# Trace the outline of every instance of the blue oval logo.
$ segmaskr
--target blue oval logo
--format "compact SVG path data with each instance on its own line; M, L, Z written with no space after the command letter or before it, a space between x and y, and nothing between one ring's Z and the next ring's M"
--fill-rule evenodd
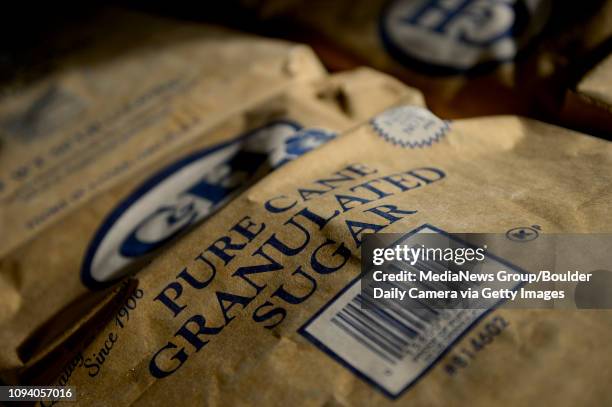
M481 71L490 69L500 63L514 60L520 51L526 47L530 41L542 31L550 14L551 0L460 0L454 1L432 0L394 0L386 7L381 16L379 28L383 44L389 53L401 63L429 74L454 74L469 71Z
M96 233L86 253L81 272L82 283L91 288L101 288L115 281L128 273L135 260L144 258L176 237L191 226L214 212L255 180L255 173L265 168L273 169L298 156L333 137L329 132L304 130L300 132L301 126L295 122L283 120L273 122L229 141L194 153L168 166L150 178L116 207L104 221ZM295 145L305 147L295 149Z

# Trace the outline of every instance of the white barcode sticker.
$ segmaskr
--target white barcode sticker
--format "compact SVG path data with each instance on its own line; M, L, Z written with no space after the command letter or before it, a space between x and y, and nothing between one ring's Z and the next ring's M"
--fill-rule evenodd
M379 301L374 301L361 289L360 278L356 278L303 326L299 330L300 334L328 354L391 398L396 398L413 384L423 375L477 322L491 310L486 308L476 309L450 309L430 307L412 308L406 307L397 301L385 301L384 305ZM410 243L411 237L418 233L445 233L436 228L427 225L405 235L401 244ZM498 259L487 256L485 262L498 263ZM518 284L514 283L508 289L516 289ZM510 272L523 272L519 268ZM509 264L504 264L507 271Z

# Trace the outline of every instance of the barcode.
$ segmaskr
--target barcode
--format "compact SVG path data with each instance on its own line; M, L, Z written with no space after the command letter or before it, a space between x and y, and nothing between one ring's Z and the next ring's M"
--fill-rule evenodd
M331 319L333 323L367 348L389 362L395 364L407 354L411 353L411 345L414 340L424 328L423 323L429 323L425 320L420 320L413 314L413 320L408 316L394 310L387 311L379 308L373 308L373 310L363 310L359 308L367 299L359 293L355 298Z
M390 397L396 398L420 377L473 325L488 312L488 308L449 307L449 303L443 304L440 299L431 300L413 299L402 301L374 298L366 286L362 289L360 279L355 279L299 330L302 335ZM385 282L387 288L406 290L407 286L424 285L423 288L440 290L461 289L480 284L476 282ZM390 263L388 267L404 270L411 268L429 270L439 273L448 270L455 272L450 264L417 261L414 265L404 262ZM421 227L419 233L441 233L432 227ZM488 258L489 266L500 267L496 259Z

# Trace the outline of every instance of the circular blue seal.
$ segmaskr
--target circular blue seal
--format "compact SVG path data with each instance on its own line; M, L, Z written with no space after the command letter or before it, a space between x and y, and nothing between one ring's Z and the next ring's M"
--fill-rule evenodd
M551 0L394 0L389 3L382 12L379 24L380 35L384 46L391 55L401 63L429 74L445 75L470 72L480 72L488 70L500 63L514 60L530 41L542 31L550 14Z
M431 147L433 143L437 142L444 137L449 129L449 123L437 117L427 109L417 106L401 106L389 109L378 115L371 120L371 124L376 132L387 141L395 145L405 148L418 148Z

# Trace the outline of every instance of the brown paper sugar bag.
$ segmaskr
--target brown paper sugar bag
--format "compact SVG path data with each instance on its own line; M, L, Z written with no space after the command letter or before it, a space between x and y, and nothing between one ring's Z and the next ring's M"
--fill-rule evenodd
M197 127L209 126L228 114L228 109L236 109L272 94L294 80L322 77L325 71L309 49L284 42L268 41L218 28L184 24L137 15L120 13L104 16L95 25L94 34L84 36L89 39L88 47L57 62L58 67L51 75L3 99L0 110L0 134L2 141L0 168L2 229L9 231L0 235L0 255L36 234L44 226L58 217L67 206L76 204L102 188L121 170L120 165L126 158L141 159L134 166L145 166L147 157L157 154L164 143L177 144L186 143ZM86 175L98 180L89 193L79 194L69 202L62 203L79 178ZM118 147L131 152L132 156L122 157L116 154ZM205 118L200 117L203 110L208 112ZM165 133L176 134L174 140ZM143 152L149 152L145 157L138 157Z
M578 92L612 106L612 56L609 56L591 71L579 84L577 88Z
M609 139L612 137L612 55L606 58L591 70L578 84L576 88L567 92L563 108L561 112L561 119L565 124L599 134Z
M355 337L337 334L327 314L342 309L360 273L360 244L365 233L392 232L405 234L427 223L447 232L505 232L521 226L539 224L541 233L570 232L609 232L612 228L611 193L612 145L605 141L531 120L508 116L445 122L420 107L402 106L385 112L267 176L205 223L178 241L136 276L143 294L129 314L110 322L87 348L75 350L77 364L68 380L52 382L77 387L79 405L165 405L173 403L204 405L400 405L489 406L496 403L507 405L603 406L612 402L609 390L612 356L605 350L612 331L612 314L608 311L516 310L497 309L478 322L462 314L440 321L439 329L450 328L461 334L455 344L452 335L426 330L413 343L420 348L434 342L441 352L405 358L397 369L381 370L379 357ZM499 333L465 369L450 375L448 366L457 352L492 326ZM473 318L484 316L487 310L477 310Z
M573 64L612 35L612 3L598 0L576 2L556 2L544 0L496 1L380 0L372 1L324 0L306 1L246 0L240 2L258 18L264 20L263 28L277 22L279 34L293 28L299 42L309 42L330 67L348 65L346 55L352 56L356 63L369 65L392 74L424 92L428 105L435 113L449 117L467 117L506 113L539 115L556 113Z
M34 354L58 339L40 327L53 325L53 332L61 332L85 311L90 289L115 281L125 273L136 269L168 241L227 202L236 192L273 168L279 166L330 138L331 132L345 129L410 94L415 103L423 103L420 95L391 78L366 69L328 78L309 48L273 40L266 40L209 27L182 25L133 16L126 20L128 34L133 27L148 34L151 43L113 54L114 58L89 65L89 49L78 63L4 101L0 114L4 128L1 166L4 185L1 198L0 317L0 370L7 380L29 360L42 357ZM88 101L82 109L72 110L60 94ZM63 112L67 115L54 131L50 122ZM175 45L170 41L171 35L179 33ZM309 125L321 129L299 131ZM144 30L142 24L152 24L151 31ZM164 39L160 45L154 36Z
M225 133L224 127L253 126L260 122L271 122L268 128L277 129L282 117L289 117L293 125L313 123L327 126L328 130L317 128L300 130L284 141L285 145L271 152L267 157L273 167L278 167L333 137L330 128L340 129L349 127L360 121L401 100L422 106L422 95L386 75L364 68L358 70L337 74L315 81L295 83L283 93L250 109L212 130L207 137L214 137ZM23 369L7 376L7 380L15 381L18 374L21 380L37 382L49 376L52 370L49 365L60 363L62 358L75 343L86 342L91 335L91 325L104 317L83 315L84 308L77 299L38 327L18 348L18 354L25 365ZM116 230L125 226L115 219L115 213L120 212L123 219L134 208L143 206L138 201L151 201L150 192L141 195L139 191L153 179L159 178L158 175L151 176L144 182L139 180L128 185L111 189L109 194L113 197L120 196L135 183L141 186L134 191L110 213L99 214L98 218L106 217L105 221L97 220L98 229L92 238L85 256L85 264L93 247L103 254L104 241L115 234L110 243L120 244L127 233L116 235ZM248 137L242 148L247 151L237 153L231 161L248 159L255 162L253 152L260 148L268 148L271 141L278 143L284 139L270 141L264 132L263 137L256 134ZM64 249L62 264L69 266L83 256L81 252L67 253ZM132 258L127 271L136 269L151 256ZM92 276L101 269L109 269L109 264L103 264L96 269L94 255L89 272ZM70 290L64 287L61 292L64 297L54 299L62 303L74 296ZM104 285L90 279L83 279L86 275L83 267L81 278L93 288ZM136 195L140 197L126 209L124 203ZM138 219L145 219L153 209L138 214ZM241 177L241 167L233 168L234 177ZM66 284L63 280L55 281L50 278L45 283ZM66 229L71 223L62 222L56 228ZM29 332L33 327L28 323L19 326ZM69 326L68 333L61 335L53 335L65 328ZM179 178L173 181L184 188L185 181ZM76 219L80 228L84 228L84 219ZM254 181L254 177L243 180L244 185ZM125 273L117 270L112 280ZM114 304L123 301L122 297L111 300ZM179 152L171 156L183 154L178 161L184 161L184 153ZM167 198L163 202L172 207L171 199ZM9 334L15 336L14 322ZM81 284L77 284L77 292L83 291ZM259 168L257 176L266 174ZM268 130L269 136L280 136ZM104 232L104 239L99 238L100 231ZM147 229L131 224L135 228L141 230ZM50 234L56 233L56 229L51 228ZM214 154L206 160L215 160ZM97 210L93 204L87 204L91 208ZM182 206L180 211L190 212ZM165 168L177 167L175 163ZM91 298L91 294L87 292L86 297ZM69 339L70 346L65 343Z
M333 137L329 128L345 128L401 100L417 105L422 105L422 96L417 92L408 88L386 75L365 68L330 76L314 82L296 83L281 96L256 106L253 111L247 110L244 114L250 121L269 120L275 127L279 117L290 117L292 122L326 124L329 130L316 128L300 130L284 142L284 146L273 151L267 156L274 168L280 166ZM19 346L18 355L26 362L23 368L8 377L13 381L36 383L44 383L46 378L53 377L53 366L63 368L64 358L72 355L71 349L89 341L110 310L121 307L131 291L119 296L113 294L110 299L103 293L86 293L88 300L107 303L98 316L93 310L84 315L84 310L78 300L68 305L59 313L39 327ZM243 149L248 150L270 141L256 135ZM137 269L146 259L135 259L130 269ZM245 154L238 153L231 161L245 159ZM243 121L239 116L228 120L233 123L239 123ZM103 230L109 218L113 219L114 210L99 229ZM52 335L68 326L68 331L61 335ZM261 176L266 174L265 168L257 171ZM241 171L234 169L235 176L239 176ZM246 179L245 185L255 180ZM124 211L122 202L117 207ZM151 199L145 195L140 200ZM139 218L147 218L146 212ZM91 299L93 294L99 299Z
M292 82L325 77L325 71L309 49L284 42L268 41L216 28L181 24L137 15L113 14L103 17L91 38L91 47L58 63L59 68L46 78L3 99L0 110L2 144L0 164L0 257L0 332L4 345L0 353L2 370L21 366L16 349L39 326L86 290L79 276L87 249L97 229L111 210L130 194L140 181L182 155L233 137L247 126L237 122L210 136L205 132L218 126L231 115L282 93Z

